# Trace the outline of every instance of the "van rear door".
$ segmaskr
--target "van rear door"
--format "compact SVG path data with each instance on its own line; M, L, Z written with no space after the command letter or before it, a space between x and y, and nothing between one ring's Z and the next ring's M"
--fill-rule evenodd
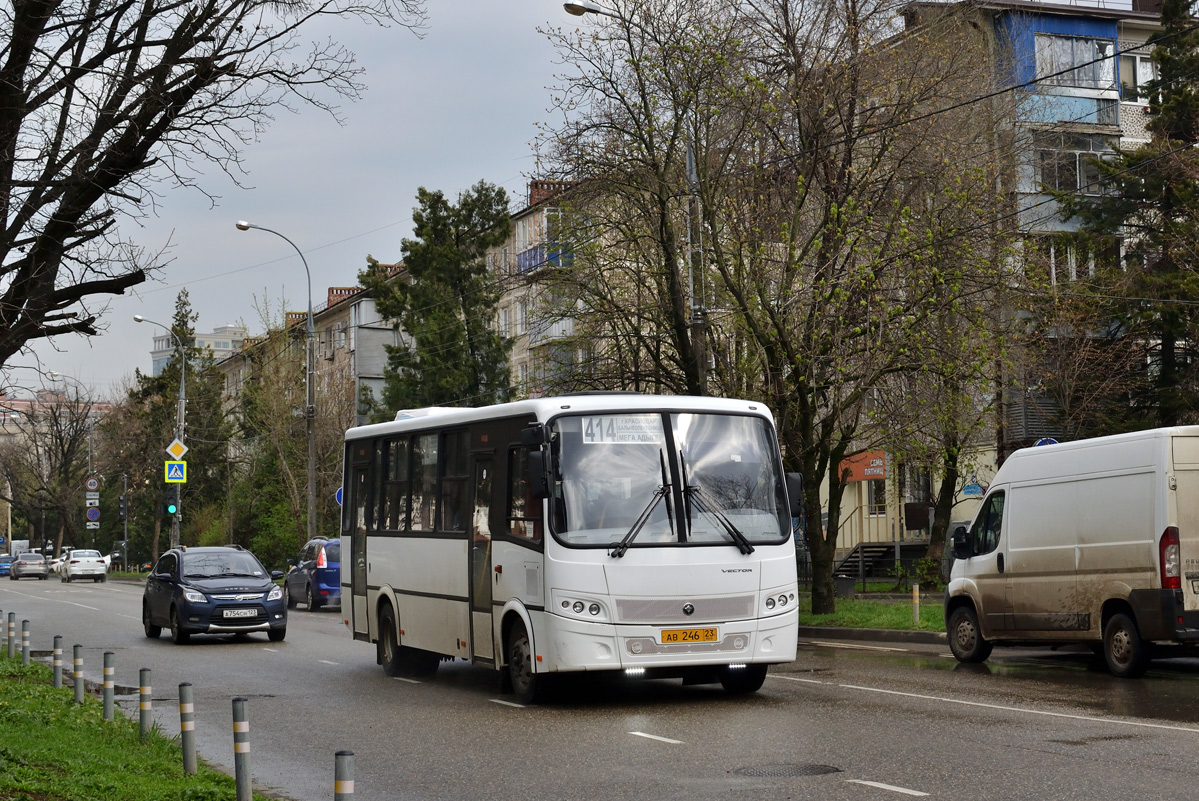
M1173 440L1173 451L1175 487L1173 502L1176 506L1176 520L1179 533L1181 584L1185 611L1199 610L1199 437L1175 436Z

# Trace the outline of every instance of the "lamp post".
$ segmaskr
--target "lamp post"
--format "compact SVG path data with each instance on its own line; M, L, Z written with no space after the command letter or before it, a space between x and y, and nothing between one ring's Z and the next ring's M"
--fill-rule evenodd
M170 327L136 314L133 318L138 323L146 322L164 329L170 334L175 343L179 353L181 373L179 391L175 438L182 444L184 437L186 393L185 388L186 367L187 359L183 344L181 340ZM170 536L170 548L178 547L180 538L181 516L181 503L172 516Z
M703 260L702 228L701 224L695 151L692 141L686 143L686 168L688 187L687 218L688 273L687 277L690 312L688 323L691 334L691 343L695 373L701 395L706 391L707 362L705 334L706 312L696 293L694 275L699 274L702 280ZM648 33L645 28L635 21L591 2L564 2L563 7L568 14L581 17L587 14L608 17Z
M254 229L274 234L290 244L300 257L306 273L308 306L307 311L306 354L306 407L305 411L307 444L307 530L309 540L316 537L316 471L315 414L314 348L315 338L312 304L311 273L304 254L292 240L277 231L242 220L236 222L236 227L242 231Z

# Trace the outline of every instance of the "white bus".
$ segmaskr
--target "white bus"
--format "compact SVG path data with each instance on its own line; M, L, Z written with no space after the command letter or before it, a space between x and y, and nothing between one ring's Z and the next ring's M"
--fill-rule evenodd
M353 428L346 433L341 575L344 617L355 639L377 643L377 659L388 675L430 675L444 658L459 658L495 668L521 701L533 702L551 675L575 671L615 671L682 678L688 683L719 682L732 693L760 689L770 664L793 661L797 645L797 574L790 522L799 499L799 474L784 475L771 412L761 403L726 399L598 393L529 400L474 409L434 408L398 413L396 421Z

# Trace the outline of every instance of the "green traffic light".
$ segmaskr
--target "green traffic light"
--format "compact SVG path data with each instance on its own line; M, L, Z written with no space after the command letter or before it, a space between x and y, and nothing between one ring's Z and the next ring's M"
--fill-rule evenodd
M176 514L178 510L178 506L173 503L168 503L166 506L166 510L168 514L172 515Z

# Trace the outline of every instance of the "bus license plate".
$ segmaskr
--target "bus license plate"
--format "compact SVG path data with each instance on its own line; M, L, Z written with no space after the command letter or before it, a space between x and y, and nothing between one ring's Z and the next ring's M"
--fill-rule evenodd
M715 642L718 638L716 628L696 628L692 629L662 630L660 643L664 644L698 642Z
M256 617L257 613L256 609L225 609L223 615L226 618Z

